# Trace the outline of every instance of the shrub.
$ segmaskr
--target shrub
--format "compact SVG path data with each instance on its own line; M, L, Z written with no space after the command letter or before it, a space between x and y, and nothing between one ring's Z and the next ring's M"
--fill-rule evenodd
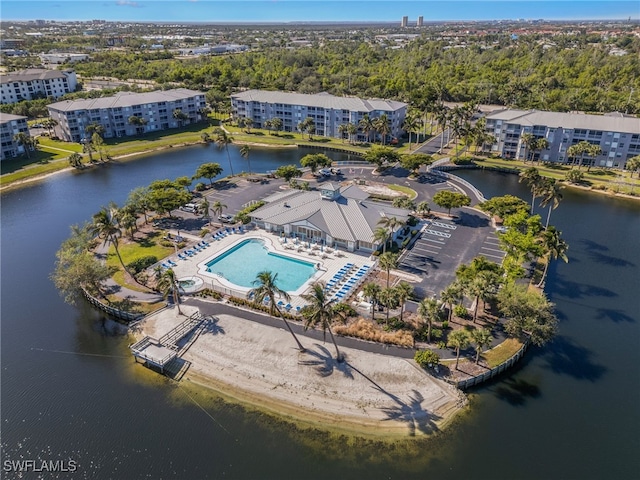
M210 230L206 228L202 228L199 234L199 236L203 238L204 237L211 232L210 231Z
M154 264L158 261L157 257L151 255L147 256L141 257L127 264L127 267L134 275L144 270Z
M447 348L446 343L445 341L438 341L437 343L437 347L440 349L445 349Z
M412 227L418 224L418 219L414 216L409 216L407 220L407 225L411 227Z
M445 319L442 323L442 329L444 330L448 328L449 326L449 322L446 320Z
M430 350L423 350L415 352L414 359L422 368L430 368L434 367L439 364L440 358L436 353Z
M455 305L453 310L455 315L460 318L467 318L468 314L467 310L464 306L460 305Z
M195 295L204 298L210 297L214 299L215 300L221 300L223 296L222 294L214 290L207 288L201 290Z
M202 182L200 182L196 184L194 188L195 188L196 191L202 191L206 190L206 185Z
M164 247L173 247L174 245L174 243L169 240L164 239L159 241L160 245Z
M418 231L414 229L415 230L411 230L411 235L414 236L418 233Z
M353 317L357 316L357 312L354 308L349 305L345 303L339 303L334 306L334 310L339 313L345 316L346 317Z
M456 165L473 165L475 164L472 158L468 157L460 157L451 161Z
M342 335L354 337L376 342L410 347L413 346L413 338L411 332L404 330L399 330L392 332L384 332L381 328L370 321L360 318L355 322L348 325L338 325L333 328L334 332Z

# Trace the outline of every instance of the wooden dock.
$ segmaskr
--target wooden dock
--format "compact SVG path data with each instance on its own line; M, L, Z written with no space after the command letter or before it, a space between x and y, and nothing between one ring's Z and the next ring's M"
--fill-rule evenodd
M129 347L137 363L140 359L144 365L150 368L160 369L159 372L179 381L190 366L190 362L183 360L181 357L195 341L208 325L210 318L196 312L158 339L147 336Z

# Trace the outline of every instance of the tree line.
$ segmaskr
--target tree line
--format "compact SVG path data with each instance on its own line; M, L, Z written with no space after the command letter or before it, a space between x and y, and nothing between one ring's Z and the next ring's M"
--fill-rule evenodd
M617 110L632 113L640 112L640 62L634 53L621 56L610 55L608 49L599 44L575 42L567 43L556 37L552 43L526 41L500 42L483 49L478 41L463 48L450 48L445 42L421 37L401 49L391 49L367 42L346 40L326 43L323 48L291 50L272 48L229 56L201 57L193 59L158 58L148 59L148 54L105 52L95 54L91 61L76 64L77 71L86 76L109 74L122 79L133 78L153 80L161 84L176 82L191 88L210 92L210 99L218 109L228 108L228 95L239 89L254 88L314 93L325 91L335 94L398 99L423 108L425 104L440 101L495 103L514 107L561 111L579 110L601 112Z

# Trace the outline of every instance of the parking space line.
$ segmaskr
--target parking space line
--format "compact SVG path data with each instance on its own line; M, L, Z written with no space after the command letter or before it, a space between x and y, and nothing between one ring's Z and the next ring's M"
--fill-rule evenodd
M436 255L441 253L440 251L436 251L424 249L425 250L420 250L419 252L415 252L415 254L422 254L427 253L432 255Z
M424 230L424 234L425 233L436 236L446 238L450 238L451 236L451 234L444 232L439 231L430 229L428 229Z
M433 221L432 224L433 226L437 226L448 229L453 230L457 229L457 226L455 225Z
M415 247L410 251L426 251L433 252L432 248L433 249L437 249L436 252L437 253L441 253L437 250L439 250L443 247L433 246L426 246L422 247L422 246L419 248L415 248Z
M493 251L497 252L504 253L502 250L498 249L489 248L484 246L482 246L481 249Z
M435 243L444 245L446 243L445 241L428 238L424 238L424 237L419 240L424 241Z

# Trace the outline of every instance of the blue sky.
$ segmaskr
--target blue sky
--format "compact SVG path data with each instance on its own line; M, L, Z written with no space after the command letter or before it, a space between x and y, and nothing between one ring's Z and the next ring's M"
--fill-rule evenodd
M574 0L557 1L551 0L500 0L494 1L472 0L405 1L375 0L121 0L0 0L0 17L4 20L88 20L95 19L128 21L201 22L261 22L330 21L399 21L405 14L414 22L420 14L426 21L457 20L541 19L554 20L581 19L640 19L640 1Z

